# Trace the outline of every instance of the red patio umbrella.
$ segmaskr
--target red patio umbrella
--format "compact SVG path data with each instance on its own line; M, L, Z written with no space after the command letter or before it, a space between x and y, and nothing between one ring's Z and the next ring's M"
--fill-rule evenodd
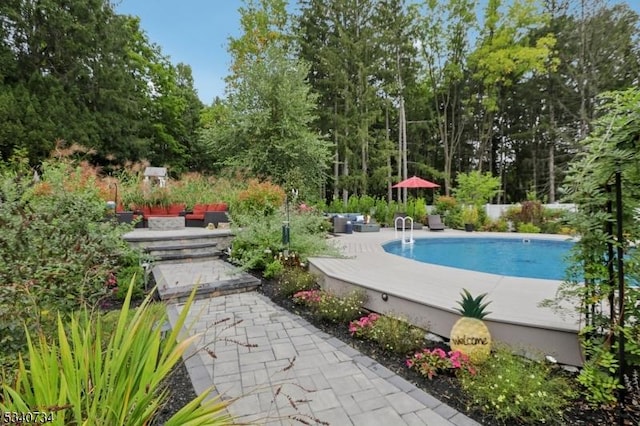
M427 180L421 178L414 175L412 177L402 181L392 186L392 188L428 188L432 189L441 187L439 185ZM405 206L406 209L406 203Z
M440 187L440 185L421 178L414 175L413 177L409 178L398 183L392 186L392 188L436 188Z

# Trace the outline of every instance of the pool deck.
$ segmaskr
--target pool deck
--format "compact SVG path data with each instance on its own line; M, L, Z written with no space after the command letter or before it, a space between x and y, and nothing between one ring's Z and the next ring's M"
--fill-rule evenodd
M402 314L415 324L428 328L434 334L448 336L452 326L459 317L456 309L461 290L466 288L474 295L487 292L490 313L485 320L495 340L510 344L529 356L551 355L561 363L581 366L583 361L577 336L578 318L572 306L567 304L560 313L538 305L542 300L555 298L560 281L503 276L428 264L386 253L382 247L384 243L398 240L395 230L382 228L380 232L341 234L333 240L341 250L345 258L317 257L310 259L310 269L321 276L325 287L341 293L357 288L364 289L367 294L366 307L377 312ZM555 235L467 232L451 230L433 232L425 229L413 231L413 239L464 237L474 238L499 237L522 239L543 239L565 241L569 237Z

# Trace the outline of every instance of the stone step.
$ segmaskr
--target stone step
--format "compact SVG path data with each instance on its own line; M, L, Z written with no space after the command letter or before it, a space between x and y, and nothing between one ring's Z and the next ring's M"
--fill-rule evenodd
M191 253L187 252L183 253L179 253L157 254L151 255L155 264L162 263L187 263L207 261L212 260L219 259L221 254L220 252L216 251L217 252L205 253Z
M199 257L208 255L211 256L219 256L221 253L217 246L217 242L209 242L205 243L191 244L177 246L173 245L150 247L146 247L142 250L155 258L176 259L181 259L179 258L187 259L190 257Z
M220 259L185 263L166 264L162 263L155 265L152 270L158 287L158 293L161 299L181 302L186 300L194 286L198 287L196 298L203 298L255 290L260 284L260 280L230 264Z
M215 251L219 253L227 249L230 245L233 235L229 230L217 230L211 231L203 229L198 229L188 228L181 231L150 231L146 229L136 230L124 236L124 238L131 246L148 251L160 250L164 252L175 250L179 250L194 249L194 253L201 252L203 248L214 245L216 246Z

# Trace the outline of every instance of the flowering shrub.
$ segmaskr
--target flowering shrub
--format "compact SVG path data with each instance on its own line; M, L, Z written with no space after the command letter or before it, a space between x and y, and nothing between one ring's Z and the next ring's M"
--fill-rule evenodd
M372 313L368 315L350 323L349 328L350 333L360 338L371 340L379 343L387 351L400 354L405 354L420 347L424 344L424 337L425 331L418 327L412 325L403 318L389 316Z
M293 299L295 303L310 307L315 307L320 304L322 298L325 293L320 290L306 290L304 291L299 291L293 295Z
M287 298L301 291L308 290L312 290L316 285L316 278L314 275L300 267L285 267L278 277L278 283L277 287L279 296Z
M345 297L339 297L332 293L320 290L299 291L293 295L294 302L308 307L321 319L336 323L345 322L349 321L361 314L361 308L364 303L364 293L356 290Z
M407 367L416 369L419 373L428 378L431 379L441 371L462 371L467 372L472 376L477 373L467 356L459 351L452 351L446 352L440 348L431 349L426 348L413 354L406 362Z
M375 313L370 313L370 314L357 320L350 322L349 327L349 331L353 337L354 336L362 338L366 338L370 334L370 330L373 329L376 322L381 316Z

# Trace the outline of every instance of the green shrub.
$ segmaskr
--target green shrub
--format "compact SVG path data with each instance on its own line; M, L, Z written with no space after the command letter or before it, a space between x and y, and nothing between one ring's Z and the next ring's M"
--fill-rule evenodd
M469 395L473 404L484 411L491 413L497 420L505 422L520 422L534 424L563 424L563 412L575 395L570 382L561 376L553 375L549 365L525 359L514 354L507 348L498 347L486 362L479 366L475 375L465 374L461 375L461 383L464 389Z
M263 270L274 261L274 258L286 248L282 241L282 222L285 215L279 214L265 215L261 212L257 214L238 215L239 222L247 224L240 228L237 222L233 224L235 232L231 253L231 259L245 269ZM290 252L297 254L302 262L306 262L309 256L324 254L338 255L337 249L329 245L326 238L328 227L326 219L320 215L311 213L300 213L294 211L290 213Z
M359 197L356 195L350 195L348 199L346 208L346 212L351 213L358 213L359 211L360 206Z
M285 267L279 259L275 258L267 264L263 272L263 278L269 279L277 277L284 271Z
M104 221L105 204L100 198L98 189L80 175L79 169L69 163L44 163L40 182L34 186L30 175L20 175L6 171L0 175L0 261L0 312L0 357L13 354L25 348L24 323L31 332L41 328L50 329L56 324L49 319L57 313L68 314L85 305L93 305L109 293L107 282L111 273L131 257L132 250L122 238L123 234L131 229L128 225L118 225Z
M456 229L463 227L462 212L462 207L454 197L446 196L438 196L434 202L435 210L431 213L440 215L444 223L450 228Z
M540 228L537 226L531 223L520 223L517 228L518 233L540 233Z
M317 281L315 276L302 268L296 267L284 269L278 277L277 287L279 296L286 298L293 296L296 292L307 290L311 290L317 287Z
M131 291L127 296L113 331L103 340L103 328L101 316L92 317L87 310L72 315L67 325L59 315L57 321L57 339L52 342L42 333L28 335L29 368L21 361L14 383L3 385L0 409L4 412L24 412L39 409L46 413L55 410L48 425L82 424L125 425L137 426L150 423L159 411L167 397L163 382L190 344L200 337L193 336L181 342L177 340L195 295L195 287L169 336L164 339L162 328L167 316L157 314L165 310L150 309L150 297L130 316ZM169 426L186 424L211 425L231 424L231 420L226 411L227 403L216 398L205 401L212 387L176 413L165 424Z
M374 207L373 218L377 223L387 225L390 223L387 220L389 208L388 204L385 199L376 199Z
M421 347L424 343L425 330L412 325L404 317L394 317L372 313L356 321L352 321L349 325L349 329L352 335L365 339L372 340L379 343L383 349L389 352L404 355Z
M118 271L117 276L117 285L115 293L117 300L124 300L128 289L128 284L133 283L132 298L134 299L138 299L144 296L144 269L138 265L131 265L125 267Z
M326 212L333 213L342 213L346 212L344 204L341 199L336 198L332 200L326 208Z
M498 218L500 219L493 220L489 220L482 228L483 231L492 232L507 232L509 227L507 221L502 218Z
M408 201L407 210L408 215L412 217L417 222L424 222L426 215L426 202L424 198L416 198L418 199Z
M543 222L540 226L540 230L542 233L551 234L559 234L562 228L562 224L558 221L546 221L548 222Z

